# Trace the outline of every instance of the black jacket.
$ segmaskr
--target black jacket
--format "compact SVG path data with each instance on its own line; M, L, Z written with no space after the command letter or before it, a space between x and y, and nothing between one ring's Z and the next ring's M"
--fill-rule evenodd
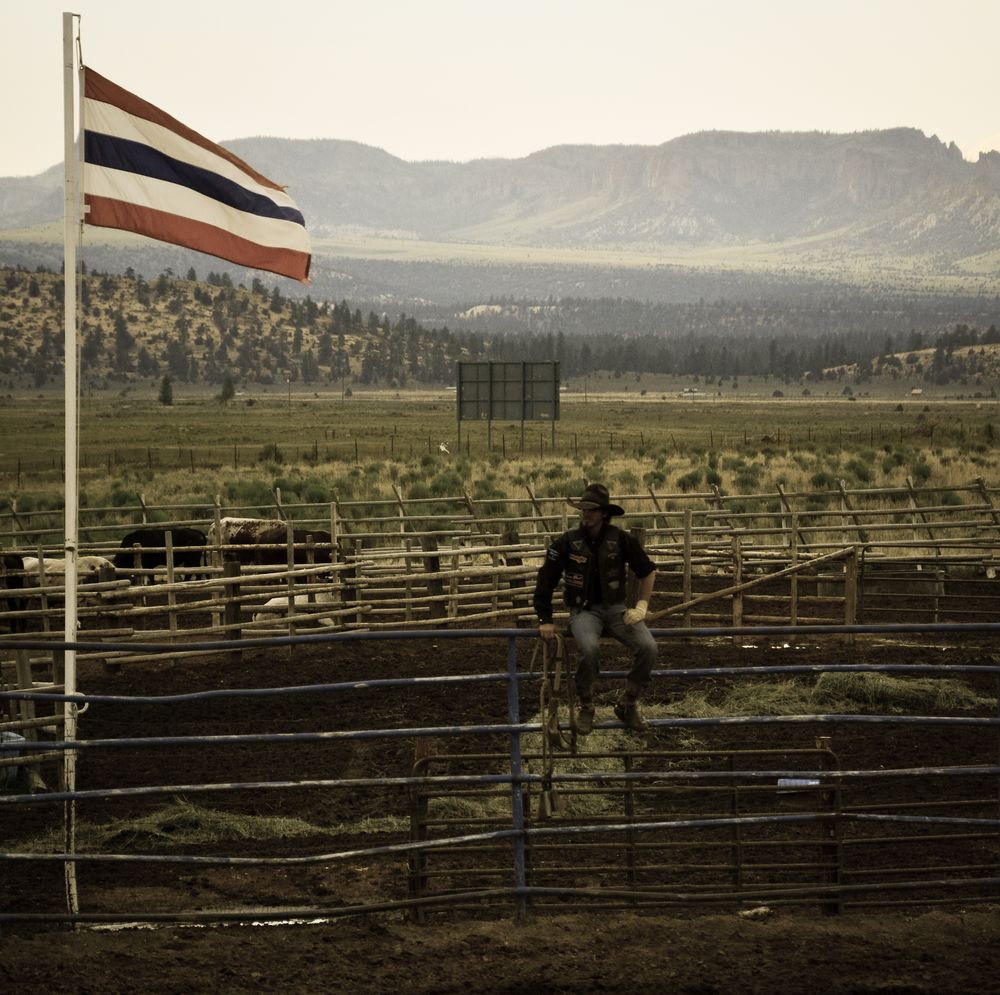
M552 622L552 596L560 578L564 578L564 598L567 608L586 607L586 596L593 569L598 571L602 602L606 605L624 604L626 592L626 565L641 580L656 569L637 540L614 525L606 525L597 540L596 555L587 539L586 531L582 526L562 534L548 548L544 563L538 572L533 602L540 624Z

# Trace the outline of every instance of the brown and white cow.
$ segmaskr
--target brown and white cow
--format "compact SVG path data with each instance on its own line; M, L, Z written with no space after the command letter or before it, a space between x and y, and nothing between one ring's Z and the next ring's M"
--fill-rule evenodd
M288 530L285 522L269 519L258 519L223 517L209 528L209 546L236 547L240 548L223 550L223 557L233 559L245 565L283 565L287 564ZM293 528L292 538L295 545L293 562L297 565L309 563L324 564L332 562L330 547L331 535L327 531L308 528ZM302 548L309 542L328 545L324 548Z

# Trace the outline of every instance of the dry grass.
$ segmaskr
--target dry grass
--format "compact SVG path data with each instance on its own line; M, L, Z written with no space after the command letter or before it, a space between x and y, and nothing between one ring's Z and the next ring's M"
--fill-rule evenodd
M378 834L405 830L409 822L397 817L367 818L356 823L319 827L295 818L257 816L206 808L178 797L163 807L136 819L97 823L79 820L76 825L77 848L79 852L123 852L173 846L177 847L252 840L256 841L320 836L331 837L343 834ZM42 837L10 845L11 852L63 852L63 833L60 827Z

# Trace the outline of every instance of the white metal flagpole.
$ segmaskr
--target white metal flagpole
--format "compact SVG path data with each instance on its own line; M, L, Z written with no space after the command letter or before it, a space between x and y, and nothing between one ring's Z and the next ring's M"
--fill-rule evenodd
M77 242L80 236L79 152L77 138L78 73L73 23L79 15L63 12L64 148L64 268L65 443L64 460L65 497L64 526L65 574L65 614L64 641L75 644L78 628L77 581L78 545L77 343ZM71 915L79 912L75 861L67 860L64 865L67 907ZM64 654L64 694L76 694L76 651L68 647ZM64 804L65 853L75 852L75 803L70 801ZM64 754L64 791L75 791L77 753L68 749ZM67 700L64 704L64 741L76 740L77 705Z

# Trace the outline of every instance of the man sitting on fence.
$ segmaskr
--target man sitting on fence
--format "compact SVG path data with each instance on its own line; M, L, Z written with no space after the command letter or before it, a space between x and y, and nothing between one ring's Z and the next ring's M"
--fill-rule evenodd
M564 581L564 599L570 611L570 629L577 645L578 663L575 681L580 704L576 717L576 731L580 736L590 734L594 718L593 686L599 672L600 637L605 631L628 648L633 654L633 665L627 677L624 695L613 712L634 733L647 729L637 703L649 680L658 655L657 644L644 622L654 585L655 568L638 540L609 523L612 517L625 514L621 507L611 503L607 488L600 484L590 484L578 502L568 502L581 511L581 525L559 536L549 547L537 577L533 604L539 620L539 635L551 641L557 632L553 623L552 595L561 577ZM626 564L640 581L636 607L625 609Z

